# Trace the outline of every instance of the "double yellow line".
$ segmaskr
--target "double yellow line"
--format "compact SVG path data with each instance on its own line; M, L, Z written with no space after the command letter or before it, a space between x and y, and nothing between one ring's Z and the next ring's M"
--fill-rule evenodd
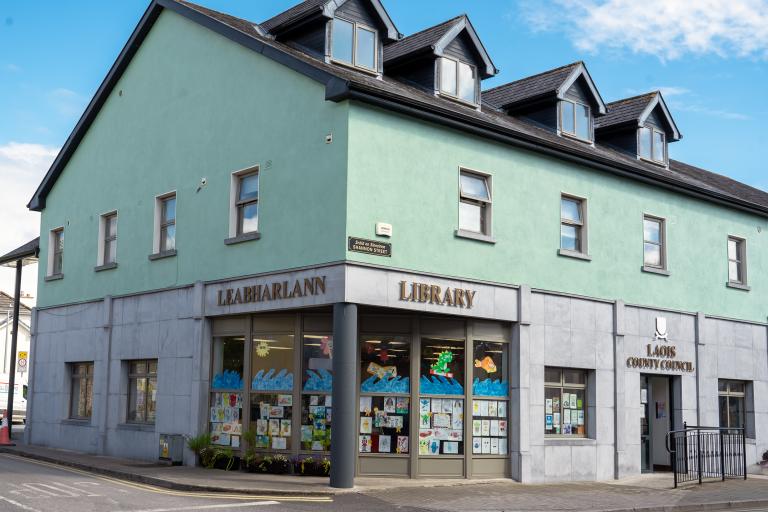
M97 474L66 466L37 460L5 453L0 456L10 458L24 462L52 468L77 474L142 491L173 496L220 499L241 500L263 500L283 502L304 502L329 503L333 501L332 497L320 496L310 496L272 495L268 496L256 495L180 491L134 482Z

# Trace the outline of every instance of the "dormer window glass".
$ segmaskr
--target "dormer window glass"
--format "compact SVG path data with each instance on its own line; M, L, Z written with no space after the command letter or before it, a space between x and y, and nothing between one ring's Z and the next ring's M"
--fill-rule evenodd
M377 31L356 23L334 17L332 35L332 59L338 62L370 70L376 70L377 40Z
M442 57L440 60L440 93L446 95L456 98L469 103L477 104L476 93L476 84L477 84L475 68L465 63L448 58Z
M666 145L664 132L650 127L643 127L639 129L639 136L638 153L641 158L661 163L666 162Z
M586 105L563 99L560 103L560 128L562 133L576 137L583 140L592 141L591 130L591 120L590 107Z

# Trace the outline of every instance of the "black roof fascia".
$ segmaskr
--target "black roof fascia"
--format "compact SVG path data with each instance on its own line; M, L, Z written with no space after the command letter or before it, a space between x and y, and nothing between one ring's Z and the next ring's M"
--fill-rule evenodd
M36 238L11 251L4 255L0 256L0 266L4 266L6 264L29 258L37 258L39 254L39 237Z
M56 180L67 164L114 87L119 80L141 44L159 16L163 9L167 8L229 39L288 67L323 84L335 76L260 41L234 28L173 0L153 0L89 104L32 197L27 206L32 211L42 211L45 207L45 201Z
M479 120L445 109L441 109L397 96L392 96L381 91L368 88L356 83L339 79L328 84L333 87L333 93L326 98L333 101L355 100L417 118L521 148L603 171L610 174L623 176L678 192L765 217L768 216L768 208L742 199L697 187L667 176L649 174L639 169L624 165L615 161L577 152L569 148L553 145L536 137L505 129L493 123Z

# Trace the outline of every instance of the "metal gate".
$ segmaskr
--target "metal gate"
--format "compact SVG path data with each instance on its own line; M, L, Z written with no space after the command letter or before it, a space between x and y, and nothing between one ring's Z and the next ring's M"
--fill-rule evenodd
M728 428L689 426L684 423L684 429L671 431L666 435L666 447L671 456L675 488L681 483L697 481L700 485L705 479L747 478L745 444L745 433L743 428Z

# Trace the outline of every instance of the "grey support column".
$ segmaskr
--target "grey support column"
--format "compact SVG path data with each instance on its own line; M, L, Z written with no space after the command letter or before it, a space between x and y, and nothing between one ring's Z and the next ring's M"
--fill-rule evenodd
M355 402L356 398L357 354L358 349L357 304L335 303L333 313L333 389L332 393L333 413L333 440L331 446L331 463L330 486L338 488L352 488L354 484L355 469L356 465L358 406Z
M26 419L26 423L24 431L24 444L32 444L33 410L34 382L35 376L36 346L37 328L38 310L35 306L31 311L30 335L30 345L28 365L29 365L28 385Z
M626 403L625 385L624 346L625 324L625 303L619 300L614 303L614 433L615 463L614 477L618 479L626 476L628 465L625 460L626 456Z
M103 369L103 374L101 390L98 405L100 416L97 420L98 424L99 437L98 444L98 453L104 456L107 452L107 442L109 415L108 411L110 390L110 371L112 362L111 360L113 312L113 298L109 295L104 297L103 302L103 321L102 323L104 344L102 354L103 356L101 365Z
M530 354L531 290L529 286L522 285L519 290L518 311L518 322L513 325L512 342L510 349L510 373L509 377L511 385L510 417L512 421L512 434L510 455L511 473L512 478L520 482L531 482L530 422Z
M695 357L696 399L696 425L702 425L701 414L701 379L700 356L700 347L705 345L704 336L704 327L706 320L706 316L702 313L697 313L695 323ZM682 428L682 424L675 425L675 428ZM678 407L683 405L678 403Z

